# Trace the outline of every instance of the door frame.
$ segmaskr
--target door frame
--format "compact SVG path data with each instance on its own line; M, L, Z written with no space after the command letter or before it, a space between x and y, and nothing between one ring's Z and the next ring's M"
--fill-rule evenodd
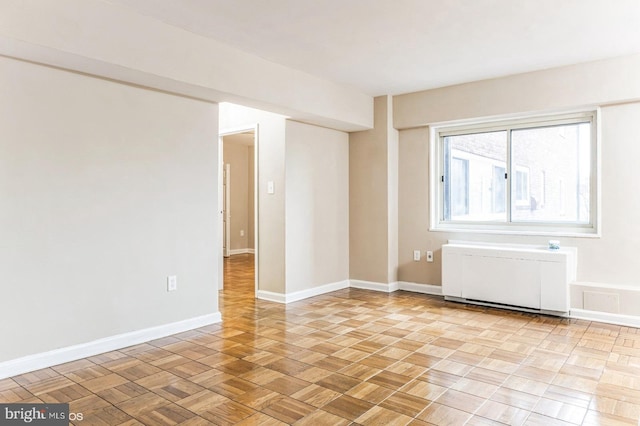
M224 222L223 221L223 170L225 166L223 159L223 138L230 135L242 133L253 132L254 138L254 237L254 298L257 293L259 286L259 187L259 123L249 125L224 129L219 129L219 145L218 184L219 222L220 247L218 259L219 265L219 291L224 288L223 240L222 239Z
M230 203L231 201L231 171L230 164L223 164L223 202L222 206L223 216L223 257L230 257L231 227Z

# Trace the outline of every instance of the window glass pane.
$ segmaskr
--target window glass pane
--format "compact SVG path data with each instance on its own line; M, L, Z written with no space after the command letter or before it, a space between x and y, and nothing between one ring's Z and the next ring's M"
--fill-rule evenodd
M469 160L453 157L451 161L451 183L452 187L451 192L451 207L453 216L461 216L469 214L469 179L468 170Z
M444 221L506 221L506 181L505 177L507 152L507 135L506 131L449 136L444 138Z
M511 134L511 157L513 174L511 215L514 222L559 222L590 223L590 168L591 162L590 139L590 123L575 124L527 129L513 130Z

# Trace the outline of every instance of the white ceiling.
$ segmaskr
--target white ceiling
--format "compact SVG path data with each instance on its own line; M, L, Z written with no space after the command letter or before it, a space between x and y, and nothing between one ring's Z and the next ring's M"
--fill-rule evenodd
M353 86L370 95L397 94L635 53L640 53L640 0L109 0L140 13L204 36L212 38L271 61L333 81Z

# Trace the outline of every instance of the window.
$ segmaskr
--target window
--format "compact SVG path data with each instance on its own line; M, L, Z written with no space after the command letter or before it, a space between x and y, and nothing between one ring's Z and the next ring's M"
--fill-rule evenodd
M597 213L596 174L596 112L485 123L453 127L433 128L432 165L432 229L453 230L474 230L555 234L595 234Z

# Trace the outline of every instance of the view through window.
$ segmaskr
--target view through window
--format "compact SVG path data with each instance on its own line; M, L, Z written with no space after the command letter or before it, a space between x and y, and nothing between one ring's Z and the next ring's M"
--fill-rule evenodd
M438 192L440 199L440 224L457 224L546 225L588 227L592 225L594 162L593 114L581 114L575 117L532 122L520 121L506 125L495 124L488 130L471 128L442 130L438 133L440 144L440 188Z

